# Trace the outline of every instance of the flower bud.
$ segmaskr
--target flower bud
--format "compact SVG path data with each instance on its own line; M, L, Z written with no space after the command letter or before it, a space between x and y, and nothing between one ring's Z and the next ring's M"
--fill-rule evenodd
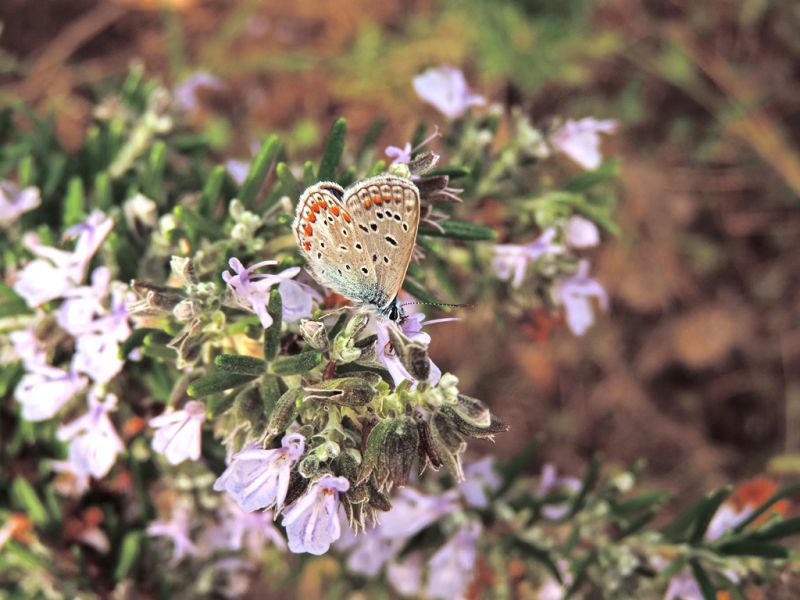
M289 425L293 422L303 398L304 392L302 388L292 388L283 394L276 403L269 420L265 434L265 439L271 439L285 432Z
M300 323L300 332L307 344L312 348L316 350L327 350L329 343L325 326L322 322L306 319L302 319Z
M392 421L392 426L384 440L382 457L388 477L388 486L379 486L379 488L406 485L409 473L418 452L419 440L419 434L415 421L410 417L404 416Z
M436 412L431 419L431 437L436 451L441 459L443 464L451 473L457 482L464 481L464 476L460 456L466 450L466 443L450 421L443 412Z
M193 263L191 259L186 257L172 256L170 262L170 267L172 272L181 282L185 287L189 287L198 283L198 281Z
M431 428L421 413L415 413L415 420L419 435L419 444L418 448L419 456L419 468L420 474L424 469L424 467L428 462L434 470L438 470L443 464L441 457L439 455L432 438Z

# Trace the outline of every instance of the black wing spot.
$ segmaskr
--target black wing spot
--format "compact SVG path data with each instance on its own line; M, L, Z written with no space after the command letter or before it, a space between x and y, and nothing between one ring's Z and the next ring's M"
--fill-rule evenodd
M389 262L389 258L387 256L383 256L383 259L384 263L388 264Z
M366 275L367 273L368 275L368 269L365 267L361 267L361 272Z
M325 248L325 244L324 242L320 242L320 246L321 248Z
M361 244L362 243L356 243L355 246L356 249L360 251L360 250L364 249L363 248Z
M373 262L377 262L378 257L377 254L373 254L372 256L372 260Z
M373 232L375 232L378 230L378 226L377 223L373 223L375 222L371 223L370 222L370 227Z
M402 219L400 214L396 213L393 218L397 221L400 222Z
M322 258L322 254L321 252L317 252L317 258L320 259Z
M345 264L345 270L349 271L351 270L351 266L349 264Z
M369 233L369 230L367 226L360 223L358 225L360 229L366 233Z
M342 251L347 251L347 247L344 245L340 245L339 248Z
M403 230L406 232L407 232L409 228L407 223L404 222L402 225Z
M343 275L342 270L337 268L337 271L340 276Z
M388 243L396 247L398 246L398 242L392 237L390 236L386 236L385 239Z
M334 218L332 216L328 215L327 220L327 221L332 222L334 221Z
M381 211L377 211L375 214L378 219L381 220L384 218L383 212Z
M346 229L342 229L342 232L343 236L347 237L348 235L348 233Z

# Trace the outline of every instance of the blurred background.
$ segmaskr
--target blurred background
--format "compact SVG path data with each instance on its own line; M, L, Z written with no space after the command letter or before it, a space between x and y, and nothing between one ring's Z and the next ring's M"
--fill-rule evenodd
M23 101L40 113L55 115L59 140L66 148L78 147L92 118L93 90L114 87L135 62L173 89L200 72L215 76L193 90L192 118L223 159L250 159L252 145L270 131L283 133L297 155L316 152L333 119L343 115L358 138L378 115L387 119L381 144L404 145L421 117L434 124L442 118L414 95L410 79L427 67L448 64L463 68L473 90L506 108L519 107L544 126L555 116L617 118L622 126L604 150L621 158L620 236L604 244L597 275L611 293L611 311L582 339L530 317L516 327L499 326L493 313L478 305L434 340L431 354L442 368L459 374L463 391L486 400L513 430L496 441L499 455L509 457L538 435L545 437L544 456L570 472L580 472L593 452L625 466L646 458L645 480L677 492L704 489L757 474L800 473L800 258L797 248L800 218L800 6L795 0L607 0L456 0L217 1L195 0L4 0L0 5L0 106ZM488 210L473 220L490 220Z

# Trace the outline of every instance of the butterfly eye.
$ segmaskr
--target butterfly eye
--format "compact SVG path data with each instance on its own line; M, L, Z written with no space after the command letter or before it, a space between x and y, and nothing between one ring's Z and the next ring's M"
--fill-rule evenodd
M390 311L389 315L389 319L392 321L396 321L398 317L398 310L396 305L393 305Z

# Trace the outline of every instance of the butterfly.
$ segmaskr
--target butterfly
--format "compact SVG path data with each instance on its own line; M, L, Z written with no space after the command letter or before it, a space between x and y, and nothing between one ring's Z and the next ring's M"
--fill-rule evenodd
M420 216L420 192L410 180L390 175L380 175L358 182L346 189L333 182L320 182L308 188L302 193L297 206L293 228L297 242L305 256L311 273L321 284L371 310L382 318L401 323L407 318L397 298L407 271L415 243Z

